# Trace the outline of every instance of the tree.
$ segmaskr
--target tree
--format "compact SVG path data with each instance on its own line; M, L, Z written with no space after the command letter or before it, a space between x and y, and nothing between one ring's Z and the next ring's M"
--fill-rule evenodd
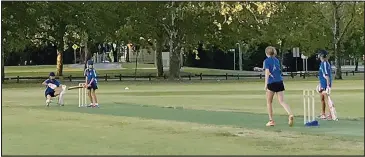
M2 83L4 80L5 75L4 68L4 60L7 55L13 52L18 52L25 49L26 46L31 44L31 41L27 39L31 33L35 30L36 22L35 24L35 19L39 14L38 10L41 4L37 2L2 2L2 9L2 38L1 40L2 44L2 68L1 66L2 72Z
M344 43L349 30L351 28L354 26L354 20L356 13L356 8L360 6L358 2L339 2L318 2L316 6L318 10L321 10L323 19L322 22L327 23L327 28L330 28L332 31L332 46L331 51L332 49L335 60L335 65L336 69L335 73L335 79L342 79L341 65L341 61L344 55L343 51L343 43Z

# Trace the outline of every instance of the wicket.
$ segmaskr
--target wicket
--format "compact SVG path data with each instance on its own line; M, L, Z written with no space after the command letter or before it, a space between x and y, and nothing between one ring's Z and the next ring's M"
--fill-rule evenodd
M314 96L315 94L315 90L303 90L303 98L304 116L304 124L307 126L318 126L318 121L315 120L315 100Z
M87 95L86 97L87 93L87 89L85 88L79 88L78 91L79 103L79 107L83 107L88 105L86 103ZM79 86L85 86L85 83L79 83Z

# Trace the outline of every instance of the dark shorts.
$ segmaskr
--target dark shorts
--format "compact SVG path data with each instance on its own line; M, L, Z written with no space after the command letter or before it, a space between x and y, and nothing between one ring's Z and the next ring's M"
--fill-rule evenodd
M93 89L94 90L98 89L98 86L95 84L91 84L91 86L86 88L89 90Z
M324 83L320 82L320 85L319 92L325 91L327 88L327 84L325 81ZM330 86L331 88L331 83Z
M45 92L45 96L46 98L48 94L49 95L52 97L55 97L55 92L47 92L46 94Z
M285 91L285 89L284 85L282 81L278 82L274 82L270 84L267 85L268 90L269 90L276 93L276 92L280 92Z

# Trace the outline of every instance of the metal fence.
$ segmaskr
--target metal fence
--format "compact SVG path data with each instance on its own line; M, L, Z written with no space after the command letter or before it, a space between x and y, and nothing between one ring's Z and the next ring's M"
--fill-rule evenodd
M199 74L189 74L181 75L180 78L182 80L233 80L254 79L263 79L265 74L227 74L229 73L221 74L205 74L201 73ZM136 80L141 81L164 80L168 79L168 76L164 75L163 79L154 75L156 74L141 75L133 76L135 75L112 74L106 74L98 76L98 81L129 81ZM281 75L284 77L288 77L292 78L299 77L304 79L308 77L318 77L318 72L285 72ZM27 77L18 76L14 77L5 77L4 80L6 81L15 80L16 83L20 83L21 81L44 80L49 78L47 77ZM68 76L64 76L61 78L63 81L78 82L85 81L85 76L74 76L70 75ZM347 71L342 73L345 75L355 75L355 73L364 73L364 71ZM60 79L60 76L55 78Z

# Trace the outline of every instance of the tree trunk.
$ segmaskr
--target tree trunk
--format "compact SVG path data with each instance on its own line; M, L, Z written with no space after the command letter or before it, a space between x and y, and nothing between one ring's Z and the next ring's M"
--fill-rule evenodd
M55 75L59 76L63 76L63 44L60 44L58 48L57 49L57 71L56 73L58 73Z
M74 48L74 64L76 64L77 60L76 50Z
M156 39L155 45L155 49L156 53L155 57L156 61L157 73L157 77L163 77L164 73L163 68L162 51L163 47L163 40L159 40L161 39L157 40Z
M176 46L175 48L173 40L170 39L170 59L169 72L169 76L170 80L174 80L175 79L180 78L180 53L179 55L180 50L179 46Z
M279 51L281 56L280 59L281 67L281 71L285 70L283 69L284 65L283 67L284 63L283 65L284 61L283 63L284 59L284 53L283 49L284 49L285 40L283 39L281 39L280 47Z
M86 62L90 59L92 58L88 56L90 56L89 51L89 47L88 46L89 40L88 35L85 31L84 34L84 62Z
M129 63L130 61L130 59L129 58L131 49L130 46L127 46L126 57L126 62Z
M4 52L4 48L3 47L5 46L2 46L1 63L2 63L1 66L1 82L4 83L5 73L4 64L5 66L4 57L5 57Z
M173 7L171 11L171 23L169 35L170 36L169 41L170 52L169 53L170 60L169 69L169 79L172 80L179 78L180 78L180 55L179 53L181 49L180 45L178 44L177 37L177 32L175 24L176 14L174 6L175 1L172 1L172 7Z
M80 57L79 64L82 64L83 62L83 57L81 44L80 43L79 55Z
M63 55L65 40L64 42L64 37L66 26L66 24L60 23L60 27L57 34L57 39L59 39L59 42L57 46L57 62L56 69L57 67L56 75L59 76L63 76Z
M355 59L355 71L358 71L359 58L357 56Z
M341 49L340 46L341 44L338 43L340 36L340 29L339 31L340 22L339 7L337 2L333 2L334 8L334 30L333 32L334 36L334 40L333 44L334 48L335 64L336 69L335 74L335 79L342 79L341 66L341 58L339 53Z

